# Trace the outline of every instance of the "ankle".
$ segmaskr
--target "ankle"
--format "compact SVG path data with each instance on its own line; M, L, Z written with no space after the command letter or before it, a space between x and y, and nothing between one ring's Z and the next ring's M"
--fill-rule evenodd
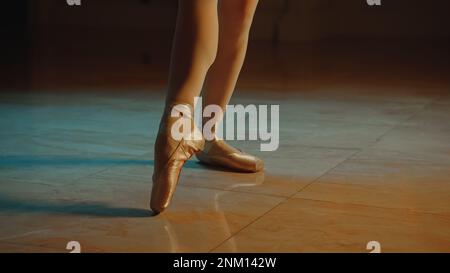
M194 106L188 103L180 103L172 102L174 103L169 103L165 105L164 114L164 116L177 118L180 117L184 117L193 118L194 114Z

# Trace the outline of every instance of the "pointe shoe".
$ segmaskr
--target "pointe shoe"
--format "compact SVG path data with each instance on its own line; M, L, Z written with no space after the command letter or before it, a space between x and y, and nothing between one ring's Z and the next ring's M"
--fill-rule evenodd
M155 146L155 160L153 178L152 176L153 183L151 196L150 207L155 214L163 212L169 205L179 180L181 170L186 161L190 159L195 154L202 150L204 146L204 139L199 129L194 124L192 117L193 110L190 105L177 105L173 107L168 107L162 118ZM171 117L171 112L174 107L179 107L184 108L184 112L179 112L181 116L188 110L190 114L189 118L192 125L192 129L190 134L185 136L180 140L175 140L172 136L171 131L172 125L180 118L176 117Z
M213 141L207 141L205 145L204 150L195 155L199 161L205 164L214 166L218 166L237 171L244 172L248 172L255 173L260 171L264 169L264 164L262 160L254 156L245 153L229 145L223 140L214 139Z

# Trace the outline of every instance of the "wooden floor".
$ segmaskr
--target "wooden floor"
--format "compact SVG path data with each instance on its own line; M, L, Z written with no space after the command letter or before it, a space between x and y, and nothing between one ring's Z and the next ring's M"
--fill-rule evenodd
M153 167L153 145L163 102L163 89L129 89L111 92L86 89L70 92L56 89L30 92L1 92L0 100L0 252L68 252L65 245L70 241L80 241L82 252L370 252L365 248L369 241L379 241L382 252L450 252L450 97L448 79L438 80L440 73L392 73L393 67L387 67L385 73L365 74L354 64L339 63L342 69L314 63L310 58L312 70L284 70L283 74L271 74L256 63L250 64L243 73L242 85L231 103L280 104L280 148L274 152L259 152L259 142L233 142L236 146L265 159L265 173L242 174L207 168L192 160L186 164L170 210L160 216L152 217L148 207ZM256 78L249 72L259 68L275 84L262 88L249 88ZM300 74L306 77L310 82L301 81ZM336 73L315 73L326 70Z
M262 103L279 103L281 110L281 144L278 151L270 153L259 152L257 143L239 143L235 145L263 157L266 163L266 172L258 174L240 174L208 169L192 161L185 168L172 205L167 213L157 217L150 217L148 206L153 160L153 142L162 99L160 95L54 94L1 94L0 221L0 251L49 251L64 252L66 243L75 239L81 243L83 251L258 251L337 251L365 252L367 241L380 241L383 251L450 251L450 96L424 95L376 96L365 94L338 94L317 92L313 94L293 94L289 100L257 99ZM234 100L250 104L251 92Z

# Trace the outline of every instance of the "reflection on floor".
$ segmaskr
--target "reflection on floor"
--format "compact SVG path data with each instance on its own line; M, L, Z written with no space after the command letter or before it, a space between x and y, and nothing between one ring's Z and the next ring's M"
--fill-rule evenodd
M381 92L337 91L325 88L311 92L280 93L271 91L239 92L232 102L246 104L253 103L280 104L280 150L270 153L259 152L257 142L240 142L234 144L263 158L266 163L266 172L257 174L241 174L206 168L193 160L185 168L172 205L166 213L153 218L148 208L153 162L153 143L162 106L163 92L85 93L4 93L0 95L0 252L68 252L65 245L70 241L79 241L84 252L324 252L368 252L365 247L369 241L380 241L382 251L435 251L450 252L450 95L439 92L443 87L422 87L402 92L390 92L389 87L383 87Z

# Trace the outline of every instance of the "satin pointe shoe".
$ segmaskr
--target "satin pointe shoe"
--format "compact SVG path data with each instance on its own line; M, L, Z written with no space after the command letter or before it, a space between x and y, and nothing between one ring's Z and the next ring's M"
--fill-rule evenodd
M200 131L195 125L192 116L193 110L192 106L185 104L180 104L169 107L167 107L161 121L157 138L155 144L154 171L152 179L153 183L151 196L150 207L155 214L163 212L169 205L178 183L181 171L184 164L188 160L196 153L202 150L205 142ZM177 140L172 135L172 127L181 117L186 118L191 125L191 129L189 134L183 134L181 140ZM173 112L177 113L180 117L171 117Z
M262 160L254 156L245 153L229 145L223 140L214 139L213 141L207 141L205 144L204 150L196 155L199 161L205 164L213 166L217 166L240 172L246 172L255 173L260 171L264 169L264 164Z

